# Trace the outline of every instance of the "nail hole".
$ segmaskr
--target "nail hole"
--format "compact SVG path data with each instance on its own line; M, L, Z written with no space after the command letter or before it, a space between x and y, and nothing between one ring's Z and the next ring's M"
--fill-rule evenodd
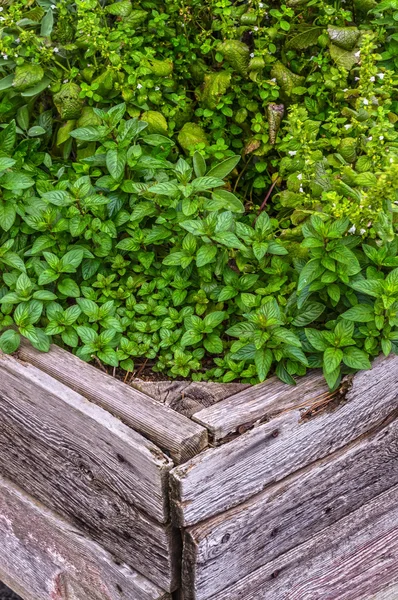
M121 455L119 454L115 455L117 456L117 458L120 463L124 463L125 462L125 458Z
M123 592L123 591L120 585L118 584L116 584L116 588L120 594L121 593Z
M279 570L275 570L271 575L271 578L275 579L277 576L278 578L278 576L280 572Z
M278 532L278 528L274 528L271 532L270 535L273 539L277 534Z
M229 535L231 534L225 534L222 538L221 542L224 544L228 542L229 541L231 536Z
M274 430L272 433L272 437L276 438L276 436L277 438L279 434L279 430Z

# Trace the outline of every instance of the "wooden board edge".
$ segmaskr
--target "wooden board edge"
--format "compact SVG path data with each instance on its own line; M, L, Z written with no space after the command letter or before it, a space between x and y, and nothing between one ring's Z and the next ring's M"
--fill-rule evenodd
M57 346L52 344L49 353L43 353L33 348L29 342L23 341L18 351L18 358L33 365L103 408L120 419L131 428L152 441L160 448L169 454L175 464L181 464L202 451L208 444L208 436L206 428L192 421L187 417L177 412L136 389L123 383Z
M3 534L0 549L0 576L7 585L26 600L62 600L68 597L68 586L82 590L80 595L70 594L76 600L100 600L104 598L111 600L121 600L127 597L136 600L171 600L170 594L130 567L115 561L109 553L80 530L37 502L12 482L0 477L0 530ZM42 568L51 577L51 581L42 581L36 567ZM87 589L92 589L93 597L86 595ZM39 595L37 586L42 586L41 591L46 595Z

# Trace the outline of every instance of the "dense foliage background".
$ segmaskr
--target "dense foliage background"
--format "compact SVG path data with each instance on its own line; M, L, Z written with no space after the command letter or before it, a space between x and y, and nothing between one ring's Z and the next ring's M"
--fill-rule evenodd
M338 386L343 373L370 367L369 358L398 351L398 245L396 234L398 159L398 0L291 0L286 3L220 0L109 1L87 0L0 0L0 127L0 306L1 350L15 352L23 335L43 351L53 339L84 358L133 371L145 358L155 371L196 379L264 381L271 370L289 384L309 367L322 367L331 388Z

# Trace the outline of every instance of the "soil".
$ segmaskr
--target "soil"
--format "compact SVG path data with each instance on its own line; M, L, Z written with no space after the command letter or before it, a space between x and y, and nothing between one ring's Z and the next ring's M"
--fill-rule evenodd
M0 600L22 600L20 597L15 594L10 590L4 584L0 582Z

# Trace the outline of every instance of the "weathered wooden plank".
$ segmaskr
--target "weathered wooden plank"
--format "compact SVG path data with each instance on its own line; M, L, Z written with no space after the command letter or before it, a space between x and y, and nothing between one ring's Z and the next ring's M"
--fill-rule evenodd
M270 487L244 504L186 530L184 542L183 578L186 599L204 600L308 539L322 529L357 509L369 500L398 483L398 419L392 423L346 447Z
M171 471L172 505L176 522L185 526L197 523L243 502L262 490L269 484L279 481L291 473L335 451L381 423L398 406L398 356L391 356L385 359L376 360L371 370L361 372L353 378L351 388L346 395L346 402L342 404L332 413L322 414L311 420L300 423L300 411L288 411L265 424L220 447L206 451Z
M321 395L327 393L328 388L322 373L314 371L298 381L296 386L290 386L273 377L264 383L246 389L193 415L193 420L206 427L210 433L213 442L218 443L243 427L249 427L269 420L286 410L290 410L297 406L305 407L312 403Z
M168 591L177 585L177 566L174 561L177 541L169 524L162 525L156 520L165 521L167 517L167 477L172 463L157 447L102 409L30 365L19 363L12 358L3 356L0 361L0 474L14 481L40 501L83 528L96 540L115 555Z
M211 600L362 600L373 596L378 600L384 600L384 590L390 586L397 586L398 578L398 488L395 486L364 505L356 511L323 530L307 542L284 554L234 584L212 596Z
M381 590L375 594L372 593L370 597L369 595L366 599L363 600L397 600L398 596L398 582L386 588Z
M152 398L82 361L70 353L52 344L50 353L42 353L33 348L28 342L24 342L21 346L18 354L21 359L32 364L119 418L125 423L154 442L161 448L169 453L176 464L183 462L196 454L207 446L207 433L206 429L168 407L157 402Z
M133 379L130 383L130 385L177 411L189 417L205 408L223 400L249 387L249 384L233 383L222 384L211 382L168 381L146 381L139 379Z
M26 600L170 600L170 595L125 564L117 564L108 552L87 537L79 530L36 502L10 482L0 478L0 578L4 581Z

